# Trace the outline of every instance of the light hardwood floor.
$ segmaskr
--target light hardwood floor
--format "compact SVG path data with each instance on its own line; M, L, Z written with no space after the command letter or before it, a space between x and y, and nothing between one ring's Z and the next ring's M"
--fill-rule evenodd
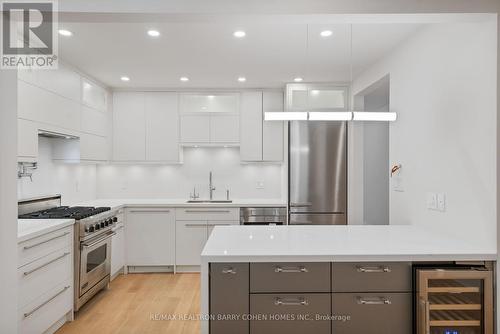
M137 274L121 275L111 282L109 290L100 292L78 312L74 322L67 323L55 333L60 334L109 334L113 333L128 334L153 334L157 333L180 334L200 334L200 322L196 320L166 320L165 317L174 316L187 316L194 318L200 314L200 274L186 274L156 273L154 274ZM154 315L158 318L163 316L163 320L151 320Z

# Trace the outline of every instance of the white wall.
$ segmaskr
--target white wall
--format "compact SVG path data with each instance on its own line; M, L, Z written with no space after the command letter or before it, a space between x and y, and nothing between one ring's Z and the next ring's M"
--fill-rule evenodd
M10 70L0 70L0 266L1 270L0 281L0 333L17 333L17 218L17 206L15 194L16 163L17 155L17 72Z
M496 22L472 23L436 24L419 32L403 45L357 77L352 85L354 95L385 75L390 74L390 104L392 111L398 112L398 120L390 125L390 153L391 163L401 163L404 192L391 192L390 224L411 224L444 228L449 233L457 233L464 237L464 241L496 245L496 157L497 29ZM446 192L447 207L444 213L425 209L427 192Z
M195 185L202 198L208 198L208 177L209 171L213 171L213 180L216 190L213 196L220 199L224 198L226 189L230 189L230 198L235 199L249 198L270 199L281 199L282 193L282 165L274 164L240 164L239 148L184 148L184 163L179 165L103 165L97 167L97 198L177 198L188 199L190 193ZM265 189L256 189L257 182L263 182Z
M46 195L61 194L63 203L68 205L96 198L96 165L88 164L70 164L54 162L52 159L52 150L51 139L39 137L39 146L38 169L33 172L33 182L28 178L18 179L17 183L18 195L19 199L27 198Z

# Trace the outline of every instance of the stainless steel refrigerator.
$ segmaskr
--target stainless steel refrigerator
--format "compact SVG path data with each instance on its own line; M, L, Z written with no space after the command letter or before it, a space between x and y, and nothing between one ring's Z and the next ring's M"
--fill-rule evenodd
M343 225L347 223L347 122L313 121L290 121L289 127L289 225Z

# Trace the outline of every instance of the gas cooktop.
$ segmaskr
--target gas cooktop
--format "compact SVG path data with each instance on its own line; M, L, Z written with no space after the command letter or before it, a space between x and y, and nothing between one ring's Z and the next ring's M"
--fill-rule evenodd
M111 210L111 207L87 207L77 206L73 207L65 206L61 206L55 208L33 212L27 214L19 215L18 219L71 219L80 220Z

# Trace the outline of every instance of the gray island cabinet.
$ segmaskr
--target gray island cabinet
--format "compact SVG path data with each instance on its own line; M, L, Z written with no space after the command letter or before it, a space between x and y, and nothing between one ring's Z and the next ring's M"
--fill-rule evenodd
M211 316L209 328L211 334L243 333L258 334L276 333L355 334L363 333L376 334L399 334L412 332L412 283L411 262L357 263L302 262L267 263L211 263L209 282L209 311Z

